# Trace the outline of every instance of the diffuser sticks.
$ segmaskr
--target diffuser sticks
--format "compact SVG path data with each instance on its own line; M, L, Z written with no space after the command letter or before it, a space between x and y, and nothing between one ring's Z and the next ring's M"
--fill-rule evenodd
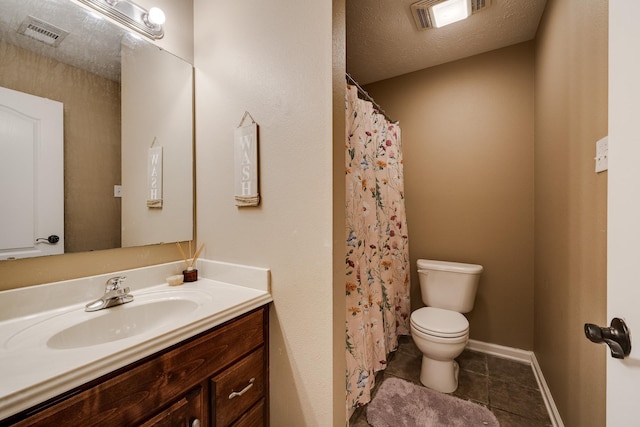
M188 258L180 243L176 241L176 246L178 247L179 251L185 262L186 267L184 271L183 269L184 282L193 282L198 280L198 274L197 270L194 266L204 247L202 243L193 256L191 256L191 242L189 242L189 256Z

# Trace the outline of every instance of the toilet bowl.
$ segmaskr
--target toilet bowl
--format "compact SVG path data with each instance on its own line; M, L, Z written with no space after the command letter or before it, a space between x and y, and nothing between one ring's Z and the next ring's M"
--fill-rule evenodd
M446 393L450 393L456 390L458 386L458 376L459 368L457 363L454 359L460 355L468 342L469 332L469 325L467 320L462 314L448 310L430 307L425 307L415 311L411 314L410 323L411 335L416 345L423 355L421 369L420 380L423 385L432 389Z
M459 367L454 359L462 353L469 338L469 322L463 314L472 310L480 274L484 268L479 265L442 261L422 260L417 262L420 282L422 300L427 306L414 311L410 317L410 331L415 344L423 354L420 381L425 386L444 393L451 393L457 389Z

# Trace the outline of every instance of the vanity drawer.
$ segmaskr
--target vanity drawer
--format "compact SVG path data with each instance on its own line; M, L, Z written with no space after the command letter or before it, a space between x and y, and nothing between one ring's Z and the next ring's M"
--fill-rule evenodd
M212 393L215 397L215 403L212 416L216 427L224 427L228 426L264 396L265 390L264 357L264 349L260 348L220 374L211 379Z
M204 426L204 394L201 387L196 387L187 393L175 402L168 408L141 425L141 427L176 427L181 426L188 427L197 425Z
M241 416L237 421L233 423L232 427L248 427L267 426L266 420L265 405L265 400L263 397L259 402L252 407L249 411Z

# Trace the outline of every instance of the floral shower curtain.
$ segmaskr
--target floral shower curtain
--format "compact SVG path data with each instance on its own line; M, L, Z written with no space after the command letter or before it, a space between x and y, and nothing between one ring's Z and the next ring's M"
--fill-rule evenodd
M382 114L375 111L371 103L358 98L357 87L347 86L346 107L346 230L347 240L346 263L346 304L347 410L369 403L371 390L375 382L375 373L385 368L388 353L397 349L399 335L409 335L410 299L409 295L410 275L407 229L404 200L404 187L400 129L397 123L389 123Z

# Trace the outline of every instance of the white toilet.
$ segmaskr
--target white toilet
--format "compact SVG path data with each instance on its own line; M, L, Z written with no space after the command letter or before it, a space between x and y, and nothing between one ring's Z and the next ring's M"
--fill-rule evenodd
M483 267L479 265L420 259L417 263L422 299L427 306L414 311L410 316L411 334L414 342L423 354L420 378L422 385L447 394L457 390L459 366L454 359L462 353L469 338L469 322L461 313L470 312L473 308L478 283Z

